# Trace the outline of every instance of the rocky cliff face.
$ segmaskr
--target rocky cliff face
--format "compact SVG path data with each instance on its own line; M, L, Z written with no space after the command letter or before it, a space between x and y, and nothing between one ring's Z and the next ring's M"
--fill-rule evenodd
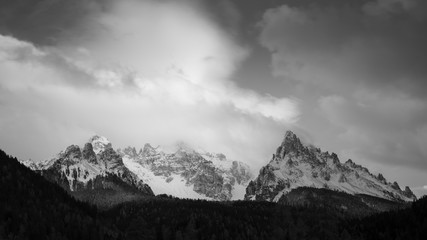
M301 187L323 188L340 191L352 194L364 194L394 201L411 201L417 199L408 186L402 191L397 183L390 183L380 174L376 176L370 173L368 169L357 164L350 160L342 164L335 153L322 152L319 148L303 144L299 138L293 133L288 130L282 143L278 148L270 162L260 170L258 177L253 181L251 181L246 189L245 200L262 200L278 202L281 198L292 190Z
M125 166L121 157L112 147L111 143L105 137L94 136L84 145L83 149L76 145L72 145L66 148L66 150L61 152L53 159L37 164L28 165L34 170L39 172L48 179L58 184L75 196L79 196L86 199L89 196L82 196L82 192L90 195L90 192L99 192L100 190L119 191L124 195L129 192L133 196L152 196L154 195L150 187L140 179Z
M36 164L30 161L22 162L34 170L39 171L47 178L57 183L76 196L80 196L82 192L88 193L92 190L107 189L122 189L123 184L116 182L121 181L145 195L166 194L182 198L195 198L217 200L243 199L246 187L252 176L249 167L241 162L228 160L224 154L215 154L203 151L197 151L183 143L179 143L168 150L164 150L159 147L155 148L146 143L143 148L137 151L134 147L128 147L122 150L114 150L111 143L104 137L94 136L81 148L76 145L72 145L60 153L53 159Z
M167 194L184 198L199 198L221 200L242 199L244 194L244 190L251 177L250 168L245 164L240 162L228 160L224 154L214 154L202 151L197 151L182 143L175 145L173 150L168 151L164 150L160 147L154 148L150 145L146 144L143 149L138 151L134 148L129 147L119 151L125 163L125 165L151 186L155 194Z

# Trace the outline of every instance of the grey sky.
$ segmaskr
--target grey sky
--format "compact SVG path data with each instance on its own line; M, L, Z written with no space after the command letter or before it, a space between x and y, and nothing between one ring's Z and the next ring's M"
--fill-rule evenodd
M425 192L423 186L427 184L427 100L425 92L427 81L427 4L421 0L291 0L287 1L225 0L218 1L198 0L160 1L138 0L114 1L110 0L72 1L23 0L0 2L0 13L0 144L3 149L22 158L45 159L70 144L83 142L95 133L105 135L118 147L129 145L141 146L146 142L166 144L182 139L212 151L221 151L236 159L248 162L256 168L266 164L286 129L293 129L307 141L338 154L342 160L350 158L404 185L415 187L418 194Z

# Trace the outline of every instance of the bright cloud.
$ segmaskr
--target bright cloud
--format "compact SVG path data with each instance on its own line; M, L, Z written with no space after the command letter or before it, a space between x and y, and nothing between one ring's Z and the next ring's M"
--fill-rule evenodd
M0 107L2 114L0 118L0 141L5 150L25 158L43 159L57 152L68 144L84 142L90 135L96 133L105 135L120 147L127 145L141 146L148 141L154 144L169 144L181 139L211 151L221 151L236 159L258 166L265 164L273 147L277 145L286 126L297 121L299 115L297 101L290 98L279 98L261 95L251 90L241 89L228 79L235 69L247 55L247 50L239 45L191 4L176 4L172 2L136 1L127 0L112 6L109 11L98 14L92 18L94 26L99 27L85 37L79 36L60 41L56 46L37 47L30 43L7 36L0 36Z

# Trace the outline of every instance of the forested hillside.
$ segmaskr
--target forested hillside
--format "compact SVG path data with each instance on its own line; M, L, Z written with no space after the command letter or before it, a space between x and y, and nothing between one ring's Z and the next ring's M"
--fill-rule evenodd
M16 158L12 158L0 150L0 239L50 239L54 240L67 239L117 239L118 235L117 232L103 226L97 219L98 213L96 208L84 203L78 202L71 197L60 187L46 180L41 176L19 163Z

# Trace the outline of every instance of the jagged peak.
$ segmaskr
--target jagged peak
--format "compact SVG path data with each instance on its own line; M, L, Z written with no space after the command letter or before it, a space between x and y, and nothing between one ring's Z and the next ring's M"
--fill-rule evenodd
M300 138L295 134L291 131L289 130L287 131L286 132L284 138L282 142L282 145L289 144L295 144L302 145Z
M103 151L108 148L111 148L112 146L111 142L105 137L103 136L97 135L95 135L91 137L88 142L92 144L93 148L93 151L97 154Z
M152 147L150 143L145 143L147 144L144 144L143 150L148 149L146 150L150 149L154 149L154 147Z
M285 134L283 142L288 141L294 141L298 139L299 141L299 139L296 134L295 135L292 131L288 130L287 130Z
M392 183L388 182L382 174L372 174L367 168L355 163L350 158L342 164L336 153L326 151L324 152L312 145L303 142L291 131L286 131L283 141L276 151L267 167L271 167L273 174L281 180L294 183L288 186L281 186L279 182L273 183L267 182L266 170L271 168L263 168L257 179L258 188L258 192L253 194L249 194L248 199L252 199L254 194L258 196L262 196L266 199L272 199L270 193L277 196L286 192L290 186L295 187L313 184L317 187L322 188L323 182L327 186L354 194L361 193L386 198L386 199L407 201L415 199L415 197L409 188L400 188L396 182ZM264 193L263 187L268 186L274 186L270 184L276 184L281 187L269 190L269 193Z
M351 166L356 164L350 159L349 159L344 163L347 165L351 165Z
M287 154L291 152L295 152L298 153L303 152L305 147L303 145L298 137L291 131L286 131L285 136L280 146L279 147L276 152L276 156L282 158Z
M58 156L59 158L64 160L68 162L75 162L79 160L81 158L82 154L80 147L77 145L70 145L64 150L66 151L61 151Z
M65 154L67 154L71 152L78 151L80 151L80 147L77 145L71 145L67 147L65 151Z
M152 147L151 144L147 143L146 143L143 148L142 150L141 148L140 155L145 156L147 156L152 155L156 153L156 148Z
M401 190L400 187L396 181L394 181L392 185L392 188L396 190Z
M95 135L93 136L90 138L89 138L88 142L92 143L92 142L96 141L99 142L97 141L109 143L111 142L105 137L100 135Z
M127 146L129 147L127 147L122 150L119 149L118 152L121 152L132 157L136 157L138 155L137 151L135 147Z
M412 191L408 186L406 186L404 191L404 195L408 197L408 198L412 198L412 199L416 200L416 197Z
M332 160L333 164L338 165L340 164L340 161L336 153L332 152L330 156Z
M82 151L82 155L83 159L87 159L88 161L93 163L97 163L96 155L93 149L92 143L89 142L85 144Z
M383 182L386 182L386 180L382 174L380 172L377 176L377 179Z

